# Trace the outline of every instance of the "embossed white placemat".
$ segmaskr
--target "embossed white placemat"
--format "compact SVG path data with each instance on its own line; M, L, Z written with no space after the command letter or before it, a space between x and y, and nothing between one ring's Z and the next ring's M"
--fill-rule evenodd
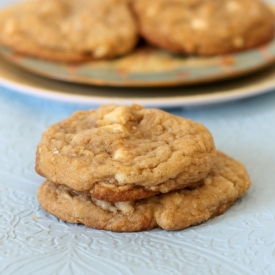
M83 107L53 102L19 94L0 87L0 275L92 274L97 275L109 274L118 275L142 275L147 274L158 275L241 274L262 274L271 275L275 274L275 191L274 187L275 149L275 92L262 96L220 106L189 110L175 109L172 112L204 123L214 135L217 147L233 157L245 163L253 181L253 185L247 194L223 215L200 225L176 232L169 232L157 229L152 231L139 233L114 233L87 228L81 225L66 224L49 215L40 208L36 198L36 189L43 180L34 172L35 149L42 133L47 126L64 118L76 110Z

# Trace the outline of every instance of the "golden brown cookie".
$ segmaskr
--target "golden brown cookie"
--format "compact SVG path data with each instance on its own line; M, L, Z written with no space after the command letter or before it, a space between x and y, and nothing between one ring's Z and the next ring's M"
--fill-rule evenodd
M150 1L144 0L134 0L132 6L137 18L141 35L149 42L160 47L176 52L190 54L211 55L229 53L244 50L258 46L272 39L274 32L274 14L262 1L256 0L161 0Z
M165 193L191 184L205 177L212 167L216 153L213 139L211 134L202 124L155 109L145 109L138 105L128 106L111 105L102 106L96 110L76 112L67 119L49 127L45 132L37 149L36 170L40 175L55 183L65 185L78 192L91 193L94 198L109 201L125 201L138 199L150 196L160 192Z
M137 28L136 23L129 8L127 0L33 0L21 3L0 12L0 43L5 45L19 52L37 57L59 61L81 61L91 59L113 58L111 57L122 55L132 50L138 39Z
M244 194L251 184L250 179L245 168L242 164L220 152L218 152L217 158L212 170L207 177L202 180L198 186L190 189L184 189L136 201L112 203L108 202L95 200L87 195L77 195L64 186L59 186L47 180L40 187L38 191L38 198L41 205L45 210L63 220L68 222L77 223L81 223L94 228L115 231L137 231L148 230L158 227L168 230L179 230L194 225L198 224L223 213L240 197Z

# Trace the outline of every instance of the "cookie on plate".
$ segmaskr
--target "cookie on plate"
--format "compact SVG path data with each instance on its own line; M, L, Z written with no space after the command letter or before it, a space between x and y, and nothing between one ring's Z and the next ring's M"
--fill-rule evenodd
M82 194L89 194L96 199L113 202L119 202L140 199L160 193L166 193L172 190L180 189L200 180L206 176L212 168L216 154L213 138L210 132L201 124L182 117L176 116L157 109L146 109L136 105L130 107L111 104L102 106L96 110L84 111L78 111L63 121L49 127L43 135L37 149L36 160L36 170L40 175L57 184L64 185L71 189Z
M109 58L125 54L133 49L138 39L137 28L136 23L129 8L127 0L31 0L18 4L0 12L0 43L5 45L21 53L41 58L59 61L78 61Z
M38 191L38 198L41 205L48 212L65 221L75 223L80 223L95 228L121 232L149 230L158 227L168 230L178 230L201 223L207 220L223 213L239 198L244 194L251 184L250 179L244 166L237 161L218 151L216 161L210 173L194 187L159 195L153 196L145 199L133 201L112 203L93 199L90 195L83 195L77 194L65 186L60 186L47 180L41 185Z
M157 0L153 1L141 0L132 1L132 6L137 18L141 35L149 42L155 45L175 52L189 54L209 55L224 54L249 49L258 46L271 40L274 34L274 14L262 1L258 0L175 0Z

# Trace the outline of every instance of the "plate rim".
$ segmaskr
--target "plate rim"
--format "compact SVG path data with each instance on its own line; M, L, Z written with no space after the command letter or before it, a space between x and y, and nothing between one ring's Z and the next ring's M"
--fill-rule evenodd
M213 83L225 80L230 80L238 77L245 76L264 69L275 64L275 53L267 51L268 47L275 46L275 33L272 40L260 46L240 52L204 57L198 57L198 61L201 58L210 58L223 60L229 58L235 59L246 54L259 52L262 57L258 63L253 65L253 66L231 70L230 64L220 64L213 66L207 66L219 68L224 73L216 73L213 75L204 75L197 78L189 78L180 77L175 80L144 80L138 81L125 78L122 80L113 80L101 78L95 78L79 76L70 73L64 74L54 74L47 70L41 69L41 66L35 67L17 62L17 58L12 58L13 55L18 56L24 60L34 61L43 64L52 64L57 67L61 65L68 69L72 64L68 63L51 61L52 60L45 60L18 53L9 47L4 45L0 45L0 56L8 62L29 72L46 78L70 83L108 87L144 88L157 87L179 87L181 86L186 87L201 84ZM162 73L166 73L168 74L177 72L177 68L182 68L183 64L172 70L157 72L155 74ZM193 70L189 68L189 70L183 71L183 69L179 69L178 74L189 72ZM145 47L155 48L156 51L165 51L165 50L153 47L149 45L145 45ZM83 62L83 67L79 67L80 70L84 68L90 62ZM141 76L145 73L136 73L137 76ZM206 68L208 67L201 66L201 68ZM119 75L118 73L113 75ZM78 65L78 63L73 65Z
M42 98L60 102L94 106L111 103L124 104L129 105L134 103L142 105L146 107L158 107L162 108L177 107L188 107L205 106L220 103L228 102L246 98L270 92L275 88L275 74L274 76L274 80L266 83L253 85L253 87L243 87L231 90L209 93L189 95L178 95L158 98L158 97L143 98L141 97L126 97L120 98L115 95L112 97L106 97L91 95L71 93L65 93L57 89L36 88L32 86L12 81L2 76L0 71L0 85L1 85L13 91L33 96L37 98Z

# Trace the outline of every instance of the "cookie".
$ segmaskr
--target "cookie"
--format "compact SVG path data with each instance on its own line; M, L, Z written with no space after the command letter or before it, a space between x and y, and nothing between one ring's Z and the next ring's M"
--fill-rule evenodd
M192 225L196 225L223 213L239 198L244 194L249 187L251 183L249 176L244 166L240 163L221 152L218 152L216 160L211 172L193 188L188 188L135 201L113 203L95 200L88 195L77 195L64 186L59 186L47 180L41 185L38 191L38 198L41 205L45 210L63 220L72 223L81 223L93 228L102 229L121 232L149 230L158 227L168 230L178 230L186 228Z
M141 35L150 43L174 52L189 54L210 55L222 54L240 51L256 47L271 40L274 34L274 14L264 3L258 0L197 0L157 0L153 1L141 0L132 1L132 6L137 18Z
M73 62L86 60L110 58L126 54L133 49L138 39L137 26L126 0L32 0L26 2L20 3L5 10L0 13L0 43L5 45L21 53L37 57L58 61L64 61Z
M36 169L37 173L55 183L66 186L78 192L90 193L94 198L107 201L125 201L139 199L159 193L165 193L191 184L205 177L212 168L216 154L212 135L203 125L185 118L173 115L158 109L146 109L136 105L130 106L102 105L98 110L78 111L63 121L49 127L43 135L37 149L36 158Z

